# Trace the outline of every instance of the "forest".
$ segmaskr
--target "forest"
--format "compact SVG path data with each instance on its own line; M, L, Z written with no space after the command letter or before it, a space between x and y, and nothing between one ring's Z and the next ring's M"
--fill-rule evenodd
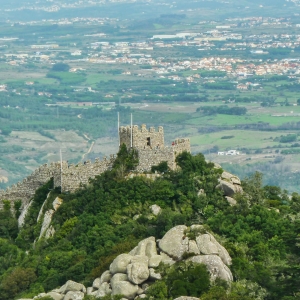
M89 184L75 193L61 194L59 188L53 189L53 182L49 182L37 190L33 199L33 203L25 219L25 225L19 230L17 222L20 207L20 203L15 204L12 211L10 201L4 201L4 209L0 213L0 293L3 300L33 297L39 293L56 288L70 279L88 285L105 271L118 254L130 251L142 239L151 236L160 238L171 228L177 225L203 224L208 231L213 233L229 252L233 262L230 267L235 280L230 286L221 281L210 282L204 266L194 267L189 266L174 268L166 271L163 265L159 266L163 275L163 280L154 282L147 294L148 299L172 299L181 295L199 297L205 300L221 299L228 300L275 299L290 300L300 298L299 280L300 276L300 195L296 193L290 195L279 187L262 185L262 174L256 172L241 182L245 193L235 195L236 205L230 206L220 190L216 188L222 169L217 169L213 163L207 162L202 154L192 155L186 152L177 156L176 161L180 168L175 171L168 170L165 163L154 167L153 171L162 174L155 181L142 176L128 177L138 162L136 154L122 146L112 169L91 180ZM47 197L43 210L49 209L53 201L58 195L64 202L53 216L52 225L55 229L55 235L48 239L42 238L38 240L41 223L36 221L40 210ZM159 205L163 210L155 217L151 216L149 207L153 204ZM170 288L175 280L178 284L175 288ZM86 300L93 300L93 296L85 296ZM186 284L185 278L189 278L190 285ZM206 192L199 195L200 188ZM201 285L196 279L201 277ZM102 299L121 299L106 297Z

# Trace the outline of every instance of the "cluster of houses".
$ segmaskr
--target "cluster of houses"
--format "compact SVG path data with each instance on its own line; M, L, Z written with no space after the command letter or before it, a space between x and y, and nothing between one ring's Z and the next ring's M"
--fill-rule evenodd
M220 156L225 155L240 155L240 152L236 150L231 150L223 152L218 152L218 155L222 155Z

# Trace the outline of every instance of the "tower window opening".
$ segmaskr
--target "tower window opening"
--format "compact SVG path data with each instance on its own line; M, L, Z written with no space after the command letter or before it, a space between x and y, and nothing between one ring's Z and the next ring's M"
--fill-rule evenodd
M147 137L147 146L151 146L151 142L150 137Z

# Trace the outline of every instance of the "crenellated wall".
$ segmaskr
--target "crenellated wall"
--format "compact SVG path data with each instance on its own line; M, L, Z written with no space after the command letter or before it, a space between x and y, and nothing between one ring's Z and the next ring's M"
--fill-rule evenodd
M63 162L62 167L62 176L60 170L55 174L54 179L54 186L57 187L61 186L63 192L73 192L81 186L89 183L89 178L94 178L98 175L111 168L115 159L115 155L111 155L109 159L105 157L103 160L96 159L94 163L91 163L91 161L87 161L84 163L80 163L76 165L70 164L69 166L67 162ZM61 177L62 179L62 185L61 182Z
M84 163L80 163L77 165L69 165L65 160L62 164L62 174L61 171L61 166L60 162L42 165L26 178L23 181L11 186L5 190L0 190L0 209L4 206L2 200L10 200L12 203L18 200L22 200L22 207L25 207L29 203L30 199L34 196L36 189L42 186L52 178L54 178L54 187L62 186L62 191L63 192L73 192L82 185L87 184L90 178L95 178L95 176L100 174L111 167L115 158L113 154L109 159L105 157L103 160L96 159L94 163L88 161ZM62 185L61 184L61 178L62 180Z
M190 139L176 139L170 147L165 147L163 148L157 147L153 149L145 148L147 149L138 149L139 164L136 169L139 172L150 171L152 166L157 165L165 160L167 162L170 169L175 171L176 167L175 159L178 154L184 151L190 152Z
M61 167L61 162L56 162L49 164L45 164L41 166L21 182L18 183L5 190L0 190L0 210L3 206L2 200L9 200L13 202L17 200L21 200L23 209L29 203L37 188L43 185L52 178L54 179L54 187L61 187L63 192L73 192L82 186L88 184L90 178L94 178L98 175L111 168L115 159L115 155L111 155L109 159L105 157L103 160L96 159L94 163L88 161L74 165L63 162ZM173 141L169 147L165 147L164 142L164 134L163 127L159 126L157 132L153 126L148 130L144 124L140 128L135 124L132 129L132 134L133 146L138 152L139 164L135 170L139 172L150 171L152 166L167 160L168 165L172 171L176 169L175 159L178 154L184 151L190 152L190 139L177 139ZM131 126L119 127L120 140L120 144L125 144L129 149L131 146Z
M164 148L164 133L162 125L158 127L158 131L153 127L147 128L145 124L143 124L140 129L137 125L133 125L132 132L132 142L133 148L142 149L153 149L158 146L161 148ZM127 148L131 147L131 126L121 126L119 130L120 140L120 145L125 144Z
M60 162L57 163L45 164L36 169L32 174L27 177L22 181L17 183L18 184L13 185L5 190L0 190L0 200L10 200L12 203L17 200L21 200L23 204L23 207L28 204L30 199L32 198L35 193L36 189L38 188L50 180L59 169L60 171ZM3 205L2 201L0 201L0 209L2 209Z

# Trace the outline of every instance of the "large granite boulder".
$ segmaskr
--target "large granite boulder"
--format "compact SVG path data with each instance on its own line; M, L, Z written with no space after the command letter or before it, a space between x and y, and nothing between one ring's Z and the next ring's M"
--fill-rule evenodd
M162 251L175 260L181 260L184 253L190 252L189 251L189 246L188 239L185 234L186 230L187 230L187 226L183 225L178 225L167 232L164 236L159 242L159 247L161 251Z
M100 298L109 295L123 295L123 300L138 299L142 299L146 297L148 288L154 281L163 279L157 268L161 262L171 266L176 263L185 259L185 253L190 257L186 260L195 263L202 263L206 265L212 281L218 278L228 281L232 281L232 275L230 269L226 266L231 264L231 258L226 250L215 238L212 234L206 231L203 225L192 225L190 228L184 225L178 225L168 231L161 239L156 241L154 237L150 237L139 242L139 244L127 254L125 253L117 256L111 264L109 270L105 271L101 276L95 279L91 287L85 288L82 284L69 280L61 287L47 294L52 296L53 300L82 300L85 294L94 296ZM194 300L198 298L188 297L184 296L177 298L177 300ZM44 293L39 295L43 296Z
M241 186L241 182L239 178L236 176L227 172L223 172L219 180L219 185L218 183L217 188L221 189L223 192L225 196L232 197L234 194L239 193L243 193L243 190Z
M60 294L56 292L50 292L45 295L48 296L49 296L53 298L53 300L62 300L64 299L64 295Z
M147 280L149 276L148 262L147 264L142 262L133 262L127 266L127 272L129 281L135 284L140 284Z
M67 292L72 291L78 291L86 293L86 289L84 285L71 280L69 280L59 289L59 293L63 294L67 294Z
M126 273L128 264L129 264L132 258L132 256L128 254L121 254L114 260L110 266L110 271L112 274L121 273Z
M64 296L63 300L82 300L84 297L84 293L79 291L70 291Z
M188 261L193 261L191 262L205 264L210 274L211 280L216 280L214 279L219 278L229 282L233 280L233 277L231 272L229 268L226 266L218 255L199 255L188 259Z
M137 294L139 287L127 281L120 281L115 284L115 285L112 292L112 295L122 295L127 299L134 299Z

